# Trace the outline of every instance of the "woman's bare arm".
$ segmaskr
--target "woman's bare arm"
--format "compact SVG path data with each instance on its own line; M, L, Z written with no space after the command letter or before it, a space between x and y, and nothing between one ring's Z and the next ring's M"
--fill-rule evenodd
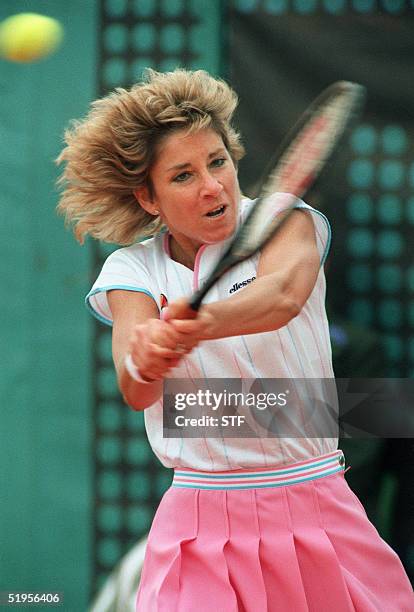
M277 329L285 325L293 318L298 315L313 290L320 267L320 259L316 243L314 224L310 214L304 211L296 210L291 216L283 228L269 243L261 253L256 280L237 293L226 299L207 304L200 309L198 319L191 320L194 315L188 307L188 301L183 299L171 304L166 315L175 328L184 333L197 335L200 340L207 340L239 335L265 332Z
M162 376L177 364L182 356L182 351L177 351L177 345L184 344L184 341L180 342L180 335L167 323L159 320L159 311L153 299L144 293L121 290L113 290L108 293L108 302L112 312L113 320L112 348L114 361L120 390L127 404L137 410L142 410L151 405L161 396L163 387ZM138 368L142 377L149 382L139 382L132 378L125 366L125 357L130 352L133 362Z

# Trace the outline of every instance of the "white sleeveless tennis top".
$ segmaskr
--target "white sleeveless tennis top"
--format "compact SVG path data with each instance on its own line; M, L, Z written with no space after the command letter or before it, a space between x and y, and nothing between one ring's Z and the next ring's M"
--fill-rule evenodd
M330 228L326 217L298 199L297 207L310 211L314 222L317 245L321 260L321 268L313 291L299 314L285 326L275 331L204 342L183 359L179 366L170 372L169 377L200 379L218 378L271 379L279 378L294 379L320 379L333 378L330 341L325 306L325 279L323 266L330 244ZM165 304L183 296L188 296L201 285L226 247L227 242L202 246L197 253L194 271L171 259L168 246L169 236L166 232L141 243L117 250L109 256L86 299L88 308L101 322L112 325L112 317L106 295L107 290L115 289L142 292L152 297L160 310ZM211 471L284 465L307 459L337 450L337 437L309 437L304 426L304 437L224 438L163 438L163 398L144 411L148 439L156 455L166 467L182 467ZM205 297L206 303L225 299L254 280L260 255L256 255L227 272ZM253 200L243 199L240 204L239 223L244 219L253 204ZM275 194L275 215L286 206L286 194Z

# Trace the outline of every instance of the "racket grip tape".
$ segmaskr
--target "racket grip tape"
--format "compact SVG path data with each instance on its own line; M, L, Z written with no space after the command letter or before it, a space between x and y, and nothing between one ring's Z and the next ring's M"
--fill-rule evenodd
M203 289L197 291L193 294L189 303L189 307L194 311L197 312L199 309L206 292L203 287Z

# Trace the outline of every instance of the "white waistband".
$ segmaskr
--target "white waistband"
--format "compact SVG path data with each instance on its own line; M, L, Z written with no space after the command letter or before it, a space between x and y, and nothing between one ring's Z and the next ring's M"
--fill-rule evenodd
M175 470L172 487L207 489L243 489L277 487L309 481L343 471L345 467L345 459L341 449L334 452L288 466L268 468L263 468L218 472L204 472L181 468Z

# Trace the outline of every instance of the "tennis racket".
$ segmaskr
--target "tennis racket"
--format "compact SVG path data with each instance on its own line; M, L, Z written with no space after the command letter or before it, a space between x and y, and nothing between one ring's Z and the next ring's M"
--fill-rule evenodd
M295 208L297 199L302 197L315 182L329 158L340 142L360 110L364 97L364 89L361 85L346 81L338 81L322 92L308 108L282 144L281 151L271 165L272 170L268 173L259 197L245 221L238 230L231 243L202 287L190 299L191 310L197 311L207 293L222 275L234 266L255 254L282 228ZM274 217L274 200L271 196L276 192L288 193L287 205L282 212Z

